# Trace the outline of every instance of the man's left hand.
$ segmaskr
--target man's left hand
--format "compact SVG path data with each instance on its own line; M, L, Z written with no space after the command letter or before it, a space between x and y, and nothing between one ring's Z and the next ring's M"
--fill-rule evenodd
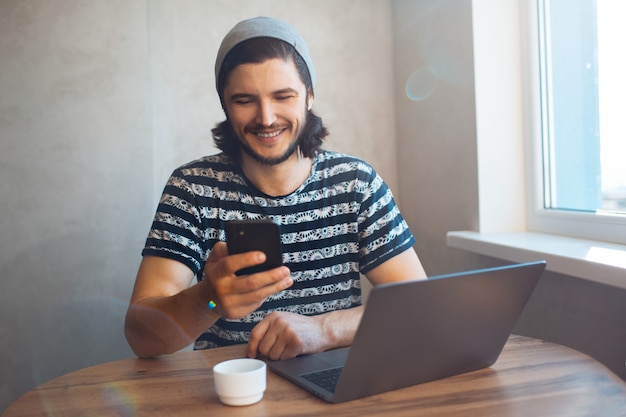
M293 358L298 355L324 351L327 347L329 340L323 329L323 316L304 316L287 312L273 312L255 326L251 333L246 352L248 357L264 356L274 360Z

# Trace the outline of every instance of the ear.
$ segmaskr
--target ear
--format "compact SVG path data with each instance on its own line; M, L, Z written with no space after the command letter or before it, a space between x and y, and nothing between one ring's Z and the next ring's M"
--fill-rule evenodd
M312 108L314 99L314 95L312 91L309 91L308 94L307 101L308 107L307 105L309 112Z

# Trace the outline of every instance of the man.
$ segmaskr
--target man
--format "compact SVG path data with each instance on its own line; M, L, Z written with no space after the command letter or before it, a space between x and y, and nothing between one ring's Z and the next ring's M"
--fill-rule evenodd
M149 357L177 351L194 341L197 349L247 342L246 354L250 357L265 356L275 360L350 345L362 315L360 273L375 285L394 281L425 278L425 273L412 246L416 242L396 206L390 191L371 166L359 159L320 149L327 130L313 110L315 71L305 42L292 27L281 21L263 17L242 21L226 35L219 50L215 68L217 90L227 119L213 130L215 142L223 153L196 160L174 171L165 188L146 244L126 318L126 337L138 357ZM263 252L228 255L223 226L231 219L269 218L281 225L284 267L238 277L236 271L265 261Z

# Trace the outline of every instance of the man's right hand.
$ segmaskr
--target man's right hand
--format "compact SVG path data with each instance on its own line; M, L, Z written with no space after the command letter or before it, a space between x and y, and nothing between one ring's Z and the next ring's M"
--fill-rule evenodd
M243 317L260 307L267 297L277 292L290 287L293 283L289 269L285 266L281 266L268 271L247 275L235 275L241 269L263 263L265 259L265 253L256 251L233 255L228 255L226 242L217 242L211 250L204 269L204 277L200 284L204 286L204 291L207 295L207 299L214 301L217 314L230 319L237 319Z
M173 352L189 345L221 316L234 319L243 317L258 308L269 295L289 287L293 284L289 269L283 266L264 272L238 277L235 272L243 268L264 262L265 255L261 252L251 252L229 256L225 242L219 242L214 247L207 260L204 271L204 278L198 284L190 286L194 278L194 272L182 263L167 258L147 256L142 259L125 322L125 333L130 346L139 357L151 357ZM211 299L217 306L212 311L206 306Z

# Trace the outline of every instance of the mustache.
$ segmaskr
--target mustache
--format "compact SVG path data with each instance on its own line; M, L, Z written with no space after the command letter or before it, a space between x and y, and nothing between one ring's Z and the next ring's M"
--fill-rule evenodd
M257 123L249 124L246 128L247 131L258 132L269 132L277 130L287 129L290 127L288 124L282 123L274 123L270 125L269 126Z

